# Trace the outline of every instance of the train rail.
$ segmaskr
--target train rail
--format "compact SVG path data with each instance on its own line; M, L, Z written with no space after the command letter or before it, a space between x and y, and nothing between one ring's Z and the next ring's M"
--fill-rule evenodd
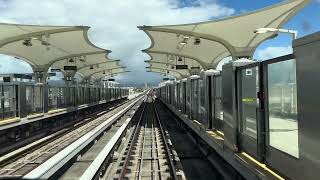
M38 179L43 179L50 178L54 174L61 168L71 159L78 155L84 148L98 137L102 133L115 122L124 114L135 104L138 102L139 98L132 101L128 102L93 120L80 127L62 135L60 137L53 140L27 153L23 153L13 159L16 161L0 166L0 178L15 178Z
M65 125L60 129L55 132L53 130L53 133L45 135L44 134L42 138L37 139L31 143L27 144L23 146L14 144L10 146L5 147L5 150L2 149L0 153L4 154L0 157L0 167L1 167L15 160L16 158L29 151L33 151L34 148L38 148L43 145L44 145L65 134L71 131L84 125L93 120L99 116L103 115L118 107L128 102L124 101L107 108L106 110L101 111L92 113L86 116L89 118L83 118L85 119L74 121L76 122L69 123ZM6 153L2 153L4 152L8 152Z
M116 175L115 179L177 179L177 177L174 164L173 163L171 155L171 151L168 147L163 128L161 123L155 106L154 106L152 97L149 96L146 104L145 102L144 107L134 131L131 136L129 142L126 149L124 161L123 161L118 168L120 173Z

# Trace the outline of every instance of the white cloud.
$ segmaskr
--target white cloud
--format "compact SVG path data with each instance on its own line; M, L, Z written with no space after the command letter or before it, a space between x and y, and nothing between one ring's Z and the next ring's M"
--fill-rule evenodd
M292 53L292 47L290 46L286 46L288 47L268 47L264 49L261 49L256 52L256 59L261 60L265 60L281 56L286 55Z
M138 30L136 26L143 25L156 25L169 24L186 23L204 21L214 17L228 16L234 13L234 9L220 5L214 0L196 0L197 5L179 7L179 0L97 0L93 1L85 0L65 0L61 1L43 0L19 0L1 1L0 3L6 3L0 7L0 21L5 22L13 22L29 24L72 25L88 25L92 27L89 32L90 39L96 44L104 48L112 49L111 57L123 60L124 64L131 70L135 72L121 78L128 81L148 79L153 80L158 79L154 74L145 74L145 68L144 57L140 50L148 47L150 43L149 39L143 32Z

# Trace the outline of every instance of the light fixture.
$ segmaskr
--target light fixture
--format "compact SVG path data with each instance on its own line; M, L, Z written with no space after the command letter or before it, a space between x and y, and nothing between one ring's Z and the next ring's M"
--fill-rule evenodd
M262 34L271 32L275 32L286 33L292 34L293 39L296 39L298 34L298 32L294 30L284 29L268 28L259 28L255 30L254 29L254 33L258 34Z
M173 65L172 64L171 69L174 69L176 67Z
M194 45L199 45L201 42L200 38L195 38L194 41Z
M32 43L30 37L29 39L25 39L22 43L24 45L28 47L32 46Z
M189 38L188 36L184 36L182 41L178 44L183 45L187 44L187 42Z
M111 74L111 77L113 77L113 74Z
M167 69L167 73L170 73L169 69L168 71Z
M104 69L103 74L105 74L106 73Z
M84 62L85 62L85 60L81 55L79 58L79 61Z
M70 63L74 63L74 59L72 58L70 58L69 61Z
M178 60L180 63L182 61L182 57L179 57Z
M50 43L46 41L42 40L41 39L41 44L45 46L50 46Z
M91 64L90 69L93 69L93 66Z
M169 61L174 61L175 60L174 55L170 55L169 57Z

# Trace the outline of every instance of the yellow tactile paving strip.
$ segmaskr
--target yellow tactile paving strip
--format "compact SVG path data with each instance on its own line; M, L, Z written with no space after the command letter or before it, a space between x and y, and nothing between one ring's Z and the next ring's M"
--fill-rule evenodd
M261 168L265 171L266 171L272 175L274 179L282 180L286 180L284 178L279 175L275 172L273 171L264 164L258 161L246 153L244 152L239 153L240 156L244 156L246 159L251 161L251 163L253 163Z
M64 109L57 109L49 111L48 110L48 114L54 114L59 112L66 111L66 108L62 108Z
M20 120L20 118L15 117L17 118L12 118L8 119L0 120L0 125L9 124L10 123L19 122Z

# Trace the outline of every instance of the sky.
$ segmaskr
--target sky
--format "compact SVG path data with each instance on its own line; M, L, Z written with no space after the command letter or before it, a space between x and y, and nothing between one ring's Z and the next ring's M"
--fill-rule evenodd
M149 47L151 42L145 33L137 29L137 26L146 25L157 25L176 24L196 22L217 19L256 10L283 1L281 0L58 0L0 0L0 22L5 23L33 24L38 25L81 25L90 26L89 37L92 42L100 47L111 50L110 58L121 59L121 64L127 67L132 72L117 76L116 80L123 84L137 84L142 83L157 84L163 77L158 74L145 72L147 64L143 61L149 59L148 55L141 52L141 50ZM301 37L314 32L320 31L320 0L312 0L309 4L286 24L283 28L298 30L300 38ZM291 43L291 36L284 34L274 39L267 41L259 46L255 53L254 58L261 60L269 59L292 52ZM0 74L5 73L27 73L32 71L31 67L24 62L8 56L0 55Z

